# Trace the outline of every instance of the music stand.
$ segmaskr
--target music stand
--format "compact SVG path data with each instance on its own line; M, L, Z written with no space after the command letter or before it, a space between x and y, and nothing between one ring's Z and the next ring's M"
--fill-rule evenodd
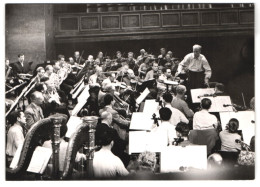
M155 79L151 79L151 80L144 81L138 88L137 91L139 92L143 92L147 87L149 89L154 87L154 84L156 84L156 80Z
M190 90L192 99L193 104L194 103L200 103L201 101L201 97L202 97L207 94L208 95L214 94L215 90L214 92L214 88L206 88L202 89L192 89Z
M166 84L166 89L168 93L169 91L168 85L169 87L169 85L174 86L172 85L176 86L180 84L179 83L175 81L164 80L163 83Z

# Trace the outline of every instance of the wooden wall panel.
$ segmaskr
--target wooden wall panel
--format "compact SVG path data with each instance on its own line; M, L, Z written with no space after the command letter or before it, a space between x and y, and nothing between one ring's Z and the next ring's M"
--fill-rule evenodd
M138 14L133 14L131 15L122 15L121 19L122 21L122 28L136 28L140 27L140 15Z
M250 24L254 23L254 12L252 11L240 11L240 23L243 24Z
M160 27L160 14L142 14L142 26L145 27Z
M80 20L81 30L98 30L100 28L99 23L99 18L98 16L94 16L88 17L84 16L83 18L82 16Z
M204 25L218 25L219 23L219 13L217 12L202 12L201 15L201 24Z
M101 17L102 29L119 29L120 27L120 16L118 15L102 15Z
M224 12L221 12L221 24L225 25L228 24L238 24L238 12L236 11L228 11Z
M78 31L79 29L78 17L60 17L59 22L59 27L60 31Z
M199 13L197 12L193 12L189 13L182 13L182 25L185 26L198 26L199 24Z
M178 13L163 13L161 14L162 16L162 27L175 26L180 26L180 14Z

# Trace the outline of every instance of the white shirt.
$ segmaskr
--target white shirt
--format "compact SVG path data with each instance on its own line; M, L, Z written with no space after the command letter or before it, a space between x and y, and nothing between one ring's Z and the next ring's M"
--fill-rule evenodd
M23 144L24 140L23 130L21 126L18 124L14 124L9 130L7 136L7 141L6 154L10 156L14 156L16 151L19 146Z
M216 127L218 123L217 120L216 116L213 115L208 112L207 110L203 109L200 111L195 113L193 119L193 127L194 131L196 129L200 130L209 129L213 129L213 123Z
M179 122L183 122L187 124L190 122L188 120L182 112L177 109L172 107L170 103L166 103L165 106L165 107L169 108L172 112L172 113L171 117L169 121L173 126L174 124L174 128L176 127Z
M194 57L194 53L188 53L180 63L178 67L177 73L178 72L179 74L182 70L183 66L188 68L190 70L196 72L201 72L205 70L205 76L206 78L210 78L212 73L211 70L211 68L205 56L201 54L199 54L201 55L197 58Z
M96 84L97 82L97 78L99 77L95 74L94 74L90 76L89 80L89 84Z
M176 131L173 125L168 121L163 121L157 128L157 126L151 130L152 133L156 133L156 136L159 136L162 143L163 142L165 141L163 140L166 139L168 140L164 142L167 142L168 143L164 146L167 146L167 144L171 144L171 142L173 142L175 136L176 138Z
M101 148L99 151L94 153L93 164L94 173L95 177L108 178L119 176L124 176L129 174L129 173L124 166L123 162L109 150L107 149Z

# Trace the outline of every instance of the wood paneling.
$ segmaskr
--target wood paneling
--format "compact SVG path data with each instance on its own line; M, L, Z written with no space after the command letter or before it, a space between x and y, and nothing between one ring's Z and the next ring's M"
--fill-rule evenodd
M60 31L77 31L79 30L78 17L60 17L59 22L59 27Z
M131 14L127 15L122 15L122 19L121 17L122 23L122 28L136 28L140 27L140 15L138 14L134 14L130 15Z
M201 24L204 25L218 25L219 23L219 13L217 12L202 12L201 15Z
M102 15L101 17L101 21L102 29L120 29L120 16L118 15Z
M160 14L162 15L162 27L180 26L180 14L178 13L164 13Z
M160 27L160 14L142 14L142 26L145 27Z
M88 30L98 30L100 28L99 23L100 23L99 21L99 17L97 16L88 17L84 16L85 17L81 17L80 21L81 27L80 31L81 29L81 31Z
M252 11L240 11L240 23L243 24L250 24L254 23L254 12Z
M236 11L224 11L226 12L221 12L221 24L225 25L230 24L238 24L238 12Z
M185 26L198 26L199 24L199 13L197 12L193 12L189 13L182 13L182 25Z

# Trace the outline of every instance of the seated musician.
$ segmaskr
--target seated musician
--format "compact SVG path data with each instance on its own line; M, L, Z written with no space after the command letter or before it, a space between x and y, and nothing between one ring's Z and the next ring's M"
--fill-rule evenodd
M37 91L34 91L30 96L31 103L27 106L24 113L25 113L26 121L26 128L29 129L35 123L39 121L44 118L43 112L41 106L41 105L44 101L44 98L42 93Z
M149 71L149 73L148 71L144 80L146 81L149 80L154 79L154 75L158 73L158 63L154 61L152 66L152 70Z
M138 56L136 60L138 64L139 65L143 63L144 61L145 56L146 58L146 53L145 49L141 49L140 51L140 55Z
M106 72L110 70L111 68L111 60L110 56L106 56L108 57L105 57L105 61L102 67L104 73L105 72Z
M128 59L127 57L126 63L130 66L128 67L134 71L135 75L138 75L139 64L138 66L136 59L134 59L134 53L133 52L129 52L128 55Z
M158 56L158 59L165 59L166 53L166 49L165 48L161 48L160 51L161 54Z
M36 77L35 82L39 83L40 82L42 77L44 76L45 72L45 71L43 67L38 67L36 71L37 73Z
M121 116L119 114L113 107L115 103L115 101L112 95L110 94L106 94L104 97L104 107L98 111L101 116L102 112L106 111L112 114L113 118L113 125L116 130L117 130L120 137L121 138L124 140L127 138L127 133L126 131L129 127L130 123L131 122L125 119Z
M7 135L6 146L6 153L8 164L8 166L11 162L15 154L18 147L23 145L25 133L26 118L23 112L18 110L19 111L14 111L9 114L8 118L8 122L12 125L8 131Z
M237 151L241 150L241 145L240 143L236 143L235 140L237 140L237 139L241 141L241 137L237 132L239 131L237 131L239 127L239 121L236 119L234 118L230 119L230 120L226 126L226 129L220 132L219 134L221 142L221 151L235 152L239 152Z
M167 68L164 68L163 66L162 70L162 74L159 76L157 84L157 88L160 90L162 90L162 92L166 90L166 85L164 83L165 80L168 80L173 81L174 80L171 74L171 69ZM171 91L173 87L172 85L169 85L169 91Z
M85 63L85 59L84 59L80 56L80 52L79 51L75 51L74 54L74 62L80 65L83 65Z
M164 107L166 107L170 109L172 113L172 115L170 119L170 123L175 126L180 122L186 123L188 124L189 122L187 118L186 118L184 114L177 109L172 107L171 104L173 97L171 93L167 92L163 94L163 103Z
M49 78L50 81L54 84L56 88L59 88L59 79L57 74L55 72L54 74L54 69L52 65L47 65L45 69L45 76Z
M175 129L176 130L177 138L178 138L177 141L175 141L176 144L174 145L181 146L195 145L193 144L188 140L188 136L190 129L188 124L181 122L179 123L178 123Z
M208 110L210 109L211 105L212 104L210 99L206 98L205 98L201 100L201 111L199 111L194 114L193 121L193 129L196 130L212 129L216 127L217 127L218 123L216 116L209 113Z
M129 172L126 169L122 161L116 156L112 153L111 149L113 148L114 144L114 131L108 130L103 132L101 138L102 136L101 142L102 148L98 151L94 153L93 163L94 175L97 178L113 178L115 177L128 175Z
M26 74L31 73L31 67L29 63L24 61L25 59L25 55L23 54L19 54L18 57L18 61L14 63L10 64L12 65L12 68L14 76L18 77L22 79L26 78L23 76L19 76L19 74Z
M62 125L60 129L60 138L59 155L59 171L62 172L64 171L65 162L67 149L69 143L64 139L68 129L67 126L68 125ZM86 160L86 155L85 155L81 153L77 152L75 159L75 161L76 163L82 161L82 160ZM52 149L52 141L50 140L48 140L44 142L42 146L43 147ZM48 169L52 170L52 159L54 158L51 158L48 165ZM51 171L48 173L52 173Z
M152 128L151 132L156 133L156 136L160 136L161 138L166 140L167 138L167 146L170 145L172 145L172 143L176 134L174 126L170 123L170 118L171 120L172 113L170 109L166 107L164 107L159 110L160 120L161 118L161 124L158 126L154 124L153 128Z
M126 61L126 59L122 57L122 53L119 51L116 52L116 57L115 61L118 63L119 67L122 67L123 64L122 63Z
M103 80L102 84L102 88L103 88L107 85L109 85L115 82L115 74L113 73L108 73L107 76L107 78Z
M187 102L186 104L185 99L186 87L183 85L178 85L176 88L176 97L174 97L171 103L172 107L176 108L177 109L183 113L188 119L192 119L194 115L194 112L189 108Z
M98 63L96 64L100 66L103 65L104 61L104 59L103 52L99 51L97 57L95 61Z
M98 77L101 76L102 68L102 67L97 66L95 69L95 73L89 77L89 81L88 82L89 85L93 85L98 83Z
M113 118L111 113L104 111L106 112L101 113L100 119L101 117L101 123L98 123L96 128L95 135L95 140L96 144L101 146L102 144L102 136L104 132L109 130L113 132L114 141L114 145L111 151L114 154L120 158L126 167L128 164L130 159L128 154L124 152L126 148L127 142L123 140L119 137L118 132L114 129L112 121Z

